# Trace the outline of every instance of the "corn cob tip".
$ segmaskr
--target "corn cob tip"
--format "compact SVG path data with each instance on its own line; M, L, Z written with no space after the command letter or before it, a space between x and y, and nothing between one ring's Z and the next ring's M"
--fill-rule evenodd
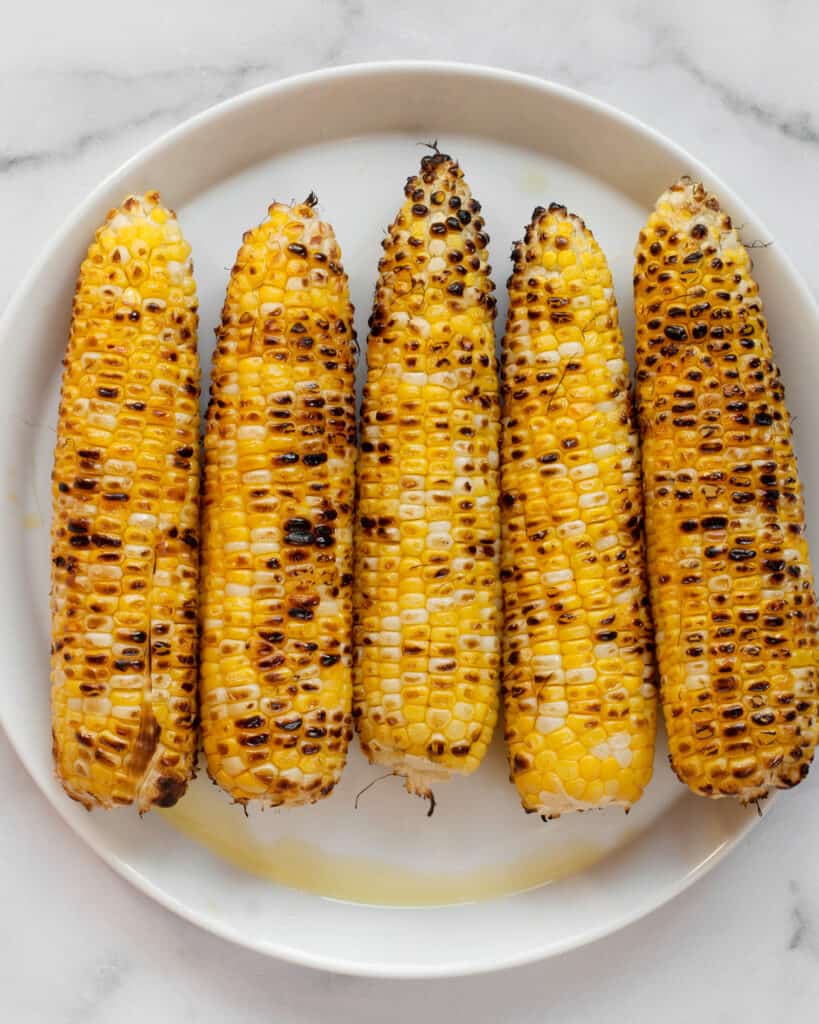
M703 183L695 181L687 175L683 175L672 185L661 194L656 203L655 211L668 219L670 230L686 233L698 243L705 244L707 237L724 248L737 248L741 246L730 217L722 208L718 197L707 190ZM643 247L646 236L643 230L638 241L637 252Z
M120 218L120 224L124 223L123 217L134 218L141 216L149 217L155 209L160 208L167 219L175 219L176 215L173 211L162 208L160 193L156 190L151 190L144 193L130 193L123 200L120 206L111 208L106 215L106 225L110 226L110 222Z
M442 187L446 188L447 179L450 187L454 186L459 180L463 179L463 173L458 162L449 155L436 149L433 153L424 155L421 159L419 171L416 175L412 175L407 179L404 192L407 198L413 198L412 193L420 189L420 185L429 185L439 180L443 181ZM423 202L423 195L417 200Z

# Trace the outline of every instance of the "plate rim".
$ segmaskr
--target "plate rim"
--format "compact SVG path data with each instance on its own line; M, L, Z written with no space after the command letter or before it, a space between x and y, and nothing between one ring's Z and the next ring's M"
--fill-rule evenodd
M210 106L167 129L104 176L73 209L54 232L13 291L0 317L0 348L6 344L10 328L33 284L78 224L100 203L100 196L140 164L161 154L166 147L210 124L277 93L296 92L309 85L326 85L339 78L366 77L375 74L465 76L520 86L540 93L545 100L556 96L617 123L671 153L700 173L730 206L749 215L767 237L775 237L751 207L705 163L658 130L628 112L576 88L534 75L492 65L444 60L381 60L350 63L311 70L261 84ZM429 964L366 962L347 957L313 952L278 941L251 939L218 918L196 910L146 877L82 827L82 818L70 815L71 805L58 801L40 785L34 759L8 726L6 708L0 703L0 723L10 745L43 797L85 845L117 874L166 909L198 927L236 945L298 965L355 976L389 979L462 977L525 965L590 944L631 924L670 902L716 866L772 809L776 801L769 799L761 816L748 817L748 822L663 892L633 906L631 910L581 932L512 954L495 954L485 960L453 961L438 966ZM797 288L819 325L819 305L802 274L784 248L777 246L776 254L789 278L789 285Z

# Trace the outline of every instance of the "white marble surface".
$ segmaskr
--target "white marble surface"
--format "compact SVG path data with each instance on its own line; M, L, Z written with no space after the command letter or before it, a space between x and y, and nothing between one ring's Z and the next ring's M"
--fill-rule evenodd
M436 0L417 0L398 9L375 0L300 1L238 0L230 6L191 0L133 5L47 0L6 9L0 45L0 307L56 226L99 179L145 143L191 114L252 85L319 66L390 57L449 58L503 65L576 86L642 117L702 157L756 209L799 265L819 298L815 240L819 216L819 80L814 53L819 11L809 0L666 4L474 0L454 10ZM543 964L480 978L431 983L371 982L323 974L267 960L206 935L153 904L100 864L49 809L0 733L0 905L4 924L0 976L4 1021L50 1023L165 1020L252 1022L391 1021L445 1020L594 1022L599 1021L733 1022L741 1011L745 1021L800 1020L813 1013L819 994L818 779L787 797L743 845L700 884L645 920L606 940Z

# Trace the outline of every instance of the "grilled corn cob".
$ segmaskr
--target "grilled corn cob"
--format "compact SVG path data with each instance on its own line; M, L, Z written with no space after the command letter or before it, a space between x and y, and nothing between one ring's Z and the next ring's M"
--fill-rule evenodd
M367 758L405 777L408 791L429 797L431 782L476 769L485 753L497 718L499 601L497 480L499 419L497 371L493 331L495 305L482 218L457 163L437 152L422 159L420 173L406 182L405 201L385 239L368 346L368 366L363 405L356 545L356 656L354 714Z
M205 442L205 482L203 512L203 632L201 658L202 732L210 776L242 804L255 799L269 805L311 803L330 793L340 777L351 732L352 527L355 456L355 336L347 283L333 229L317 217L314 196L293 208L276 202L263 225L246 233L231 274L215 354Z
M504 694L510 770L525 809L548 817L615 803L630 807L642 794L652 774L656 703L642 532L642 503L636 433L625 354L611 276L605 257L584 222L555 203L548 210L536 209L523 241L514 248L509 313L503 347L504 410L501 452L504 610Z
M197 300L188 245L173 213L163 207L156 192L127 198L98 231L80 270L63 378L52 483L53 499L51 600L52 618L52 723L56 771L68 794L88 807L136 803L141 810L174 804L184 791L195 759L198 533L199 370L196 350Z
M673 769L694 792L708 796L737 796L745 803L765 796L770 789L794 786L806 775L817 739L816 676L816 606L805 532L805 519L788 414L749 257L716 197L685 177L661 196L638 240L634 281L637 328L637 394L642 443L649 567L663 702Z

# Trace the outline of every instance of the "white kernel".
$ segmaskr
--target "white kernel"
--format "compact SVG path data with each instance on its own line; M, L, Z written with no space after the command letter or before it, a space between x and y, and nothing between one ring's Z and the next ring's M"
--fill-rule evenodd
M597 671L592 667L586 667L582 668L570 669L566 671L565 676L567 685L587 684L595 682L597 678Z
M537 731L542 735L546 735L560 728L564 725L564 719L555 717L540 715L536 720L535 726Z
M107 716L110 712L112 705L110 698L100 697L88 697L84 699L83 708L86 714L90 715Z
M559 524L556 529L557 536L561 538L570 538L582 535L586 530L586 524L581 520L575 520L570 522Z
M430 550L449 550L453 545L453 538L449 535L439 534L441 535L431 535L428 539L427 545Z
M266 433L266 429L264 425L243 425L238 428L237 434L238 440L255 439L263 439Z
M575 480L584 480L599 476L599 469L597 465L593 463L588 463L584 465L574 467L569 470L569 477Z
M413 520L422 519L424 514L424 505L414 504L399 504L399 515L401 520L405 522Z
M593 492L595 493L581 495L578 502L580 508L586 509L591 508L597 508L601 507L607 503L608 499L605 492Z
M405 608L401 613L401 622L409 626L423 626L429 619L429 615L426 608Z
M560 360L560 356L557 351L550 350L539 353L536 360L537 364L545 364L550 365L559 364Z
M168 274L170 281L177 284L183 282L187 268L187 264L184 264L177 261L170 260L166 264Z
M429 336L431 329L429 321L422 317L413 317L410 321L410 327L419 333L424 338ZM445 243L440 240L437 244L441 246L445 251ZM430 243L430 252L432 252L432 247L436 242Z

